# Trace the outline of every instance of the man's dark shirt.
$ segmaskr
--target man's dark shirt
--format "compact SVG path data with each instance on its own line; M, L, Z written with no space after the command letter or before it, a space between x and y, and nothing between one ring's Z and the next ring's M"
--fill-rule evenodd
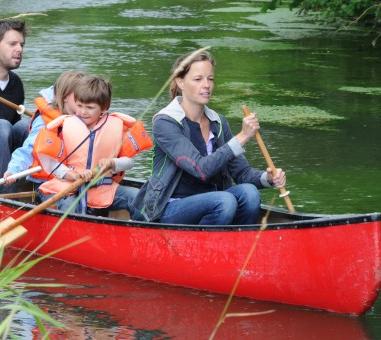
M11 71L9 73L9 82L3 92L0 88L0 96L6 99L15 104L19 105L24 103L24 91L23 84L21 80L18 75ZM0 119L4 119L8 120L12 124L14 124L22 118L15 110L13 110L1 103L0 104Z

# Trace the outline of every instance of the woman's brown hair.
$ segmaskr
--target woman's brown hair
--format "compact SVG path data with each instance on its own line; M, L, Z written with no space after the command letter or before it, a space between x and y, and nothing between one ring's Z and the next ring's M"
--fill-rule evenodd
M215 61L211 54L206 51L202 51L198 53L193 52L179 57L175 62L172 67L171 72L171 82L169 87L169 91L171 99L173 99L177 96L182 94L181 89L177 85L176 78L184 78L189 71L191 66L194 62L203 61L209 61L215 67Z
M81 71L65 71L60 75L55 83L54 87L55 97L55 104L58 108L61 113L64 113L64 101L67 96L74 92L75 87L77 86L78 82L81 78L85 76L85 73Z

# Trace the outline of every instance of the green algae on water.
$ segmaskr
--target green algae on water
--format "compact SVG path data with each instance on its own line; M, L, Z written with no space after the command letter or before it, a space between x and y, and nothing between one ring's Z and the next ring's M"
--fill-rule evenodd
M338 67L337 66L329 65L322 64L318 62L304 62L303 65L309 67L317 68L330 69L338 69Z
M300 91L280 88L274 84L267 84L243 82L229 82L218 86L221 94L214 96L212 101L221 108L227 118L242 118L242 105L245 104L258 113L259 118L261 123L269 123L283 126L324 130L332 130L331 123L335 121L344 119L344 118L313 106L305 105L266 105L251 101L242 102L242 98L261 96L265 93L273 98L287 97L298 98L319 98L318 94L305 91Z
M235 97L261 95L265 93L274 97L283 97L306 98L319 98L319 94L306 91L295 90L280 88L274 84L270 83L266 83L238 82L228 82L218 86L218 89L224 91L224 92L228 91L232 96L226 96L229 102L231 97Z
M206 11L206 12L219 13L261 13L261 8L259 7L254 7L240 6L236 6L238 7L233 7L215 8L207 10Z
M261 123L269 123L288 127L309 128L323 130L332 130L332 128L328 126L328 124L338 120L342 120L345 118L330 113L321 109L312 106L300 105L263 105L253 102L242 103L234 102L229 106L228 105L225 114L226 118L233 118L242 117L242 105L245 104L251 109L257 113Z
M360 87L342 86L344 87L340 87L339 90L344 91L356 93L359 93L371 95L381 95L381 87Z
M263 41L256 39L245 38L231 37L221 37L223 38L201 39L192 39L190 40L202 47L207 46L222 48L235 49L233 50L242 49L248 51L255 52L269 50L289 50L302 49L302 47L298 47L291 43L278 42L270 41Z
M266 26L270 32L283 39L287 39L296 40L314 36L323 34L327 31L334 31L337 29L332 25L322 24L314 15L299 15L298 10L290 10L287 8L278 8L275 10L259 14L253 14L247 17L247 19L261 24Z

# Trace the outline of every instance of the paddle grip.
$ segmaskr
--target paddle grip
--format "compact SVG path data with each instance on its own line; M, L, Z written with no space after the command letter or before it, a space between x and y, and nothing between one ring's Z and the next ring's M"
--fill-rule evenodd
M17 111L21 109L22 107L0 96L0 103L5 104L3 105L7 106L12 109ZM32 117L33 115L33 113L28 110L25 109L23 112L29 116Z
M37 172L42 170L42 168L41 166L37 166L20 172L12 175L7 178L10 179L14 179L16 180L25 177L29 175ZM2 178L0 180L0 185L4 184L6 179Z

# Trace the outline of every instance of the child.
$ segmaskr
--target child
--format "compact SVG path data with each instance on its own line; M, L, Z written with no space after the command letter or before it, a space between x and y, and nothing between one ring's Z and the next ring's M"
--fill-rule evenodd
M140 123L133 118L125 114L108 112L111 101L111 84L102 78L91 75L82 77L74 91L74 97L78 108L74 116L60 117L48 124L47 130L55 131L59 137L55 143L62 143L64 152L67 156L63 159L56 153L48 151L39 153L38 156L45 171L53 173L56 177L40 185L39 190L42 199L46 199L50 195L55 194L68 187L70 183L79 178L91 179L91 169L97 166L111 167L112 173L110 177L105 177L87 192L83 199L75 208L76 213L89 213L88 208L97 209L107 208L113 210L126 209L130 212L131 203L137 193L137 189L124 187L118 184L125 170L132 168L133 164L132 156L139 152L152 146L152 141ZM76 198L76 192L58 201L56 206L60 210L67 210Z
M31 167L38 165L33 156L33 149L36 138L41 129L51 121L61 115L61 113L70 115L75 113L76 108L73 91L79 79L83 77L85 73L78 71L68 71L61 74L58 78L54 86L54 104L52 101L50 91L44 90L39 93L45 96L34 99L38 109L32 119L30 132L27 138L24 142L22 146L15 150L8 165L8 168L4 175L5 182L8 184L15 183L14 179L7 178L12 175L25 170ZM43 171L41 171L28 177L30 181L39 184L48 179L49 175Z

